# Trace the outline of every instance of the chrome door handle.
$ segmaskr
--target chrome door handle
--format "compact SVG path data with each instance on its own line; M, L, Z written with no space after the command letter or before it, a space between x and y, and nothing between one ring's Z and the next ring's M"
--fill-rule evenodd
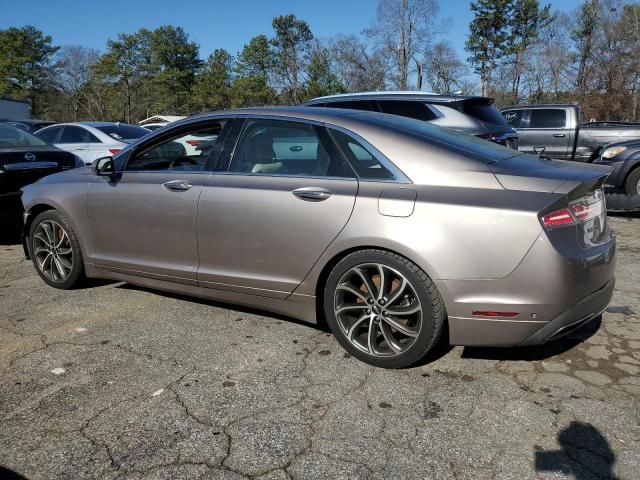
M292 191L292 194L296 197L302 200L308 201L312 201L316 202L326 200L331 196L331 192L326 189L322 188L314 187L304 187Z
M553 134L553 137L560 138L562 138L566 136L565 134L559 134L555 133L557 134Z
M192 184L185 180L173 180L167 182L162 185L165 189L178 192L185 191L189 190L192 186Z

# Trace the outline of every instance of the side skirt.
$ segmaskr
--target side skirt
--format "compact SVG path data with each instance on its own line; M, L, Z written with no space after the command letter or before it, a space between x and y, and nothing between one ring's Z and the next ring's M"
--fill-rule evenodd
M287 316L312 324L317 324L316 311L316 300L315 296L292 294L287 299L279 299L275 298L203 287L150 278L118 272L114 272L97 268L92 264L85 263L86 275L91 278L99 278L125 282L142 287L216 301L229 304L230 306L237 305L263 310Z

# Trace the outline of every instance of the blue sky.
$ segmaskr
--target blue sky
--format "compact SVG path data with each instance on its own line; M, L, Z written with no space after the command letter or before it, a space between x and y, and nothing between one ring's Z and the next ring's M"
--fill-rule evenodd
M151 29L166 24L182 26L201 47L200 54L203 59L216 48L225 48L234 56L251 37L260 33L272 34L271 19L278 15L292 13L308 22L316 37L327 38L339 33L357 33L372 24L376 14L377 0L182 0L155 0L151 1L133 0L31 0L24 3L16 0L0 0L0 29L31 24L52 36L56 45L82 45L104 50L108 38L115 38L118 33L132 33L142 26ZM439 0L441 17L450 19L448 31L443 36L465 59L464 44L472 15L469 8L469 0ZM580 4L580 0L555 0L550 2L554 8L570 11Z

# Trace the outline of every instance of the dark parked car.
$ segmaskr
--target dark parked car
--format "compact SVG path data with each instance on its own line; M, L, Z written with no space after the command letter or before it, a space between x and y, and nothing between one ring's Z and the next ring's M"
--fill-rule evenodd
M34 133L45 127L56 124L56 122L32 119L25 120L6 120L1 123L26 131L30 133Z
M613 171L607 180L607 184L622 190L628 195L640 195L640 139L607 144L596 151L594 163L613 167Z
M20 194L20 189L24 186L34 182L44 176L83 165L76 156L71 153L63 151L24 131L4 124L0 124L0 196L16 196Z
M444 95L421 92L397 92L387 91L344 94L316 98L303 103L308 106L339 108L372 111L398 115L428 122L457 131L473 135L514 149L518 149L518 137L514 130L495 107L491 98L476 96Z
M461 345L532 345L560 337L600 314L610 301L614 287L615 239L607 225L601 189L609 170L595 165L550 161L516 152L470 136L400 116L327 108L291 107L234 110L194 116L151 133L113 157L99 159L89 168L53 175L23 189L25 248L42 280L54 288L69 289L87 277L111 278L149 287L269 310L314 323L325 319L341 344L355 357L381 367L407 367L423 358L447 330L450 343ZM214 146L192 154L172 147L195 135L216 137Z

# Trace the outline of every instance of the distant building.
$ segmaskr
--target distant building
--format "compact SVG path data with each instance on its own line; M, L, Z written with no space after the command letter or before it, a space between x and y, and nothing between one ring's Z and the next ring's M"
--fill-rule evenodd
M31 106L30 102L11 99L7 97L0 97L0 120L22 120L31 118Z

